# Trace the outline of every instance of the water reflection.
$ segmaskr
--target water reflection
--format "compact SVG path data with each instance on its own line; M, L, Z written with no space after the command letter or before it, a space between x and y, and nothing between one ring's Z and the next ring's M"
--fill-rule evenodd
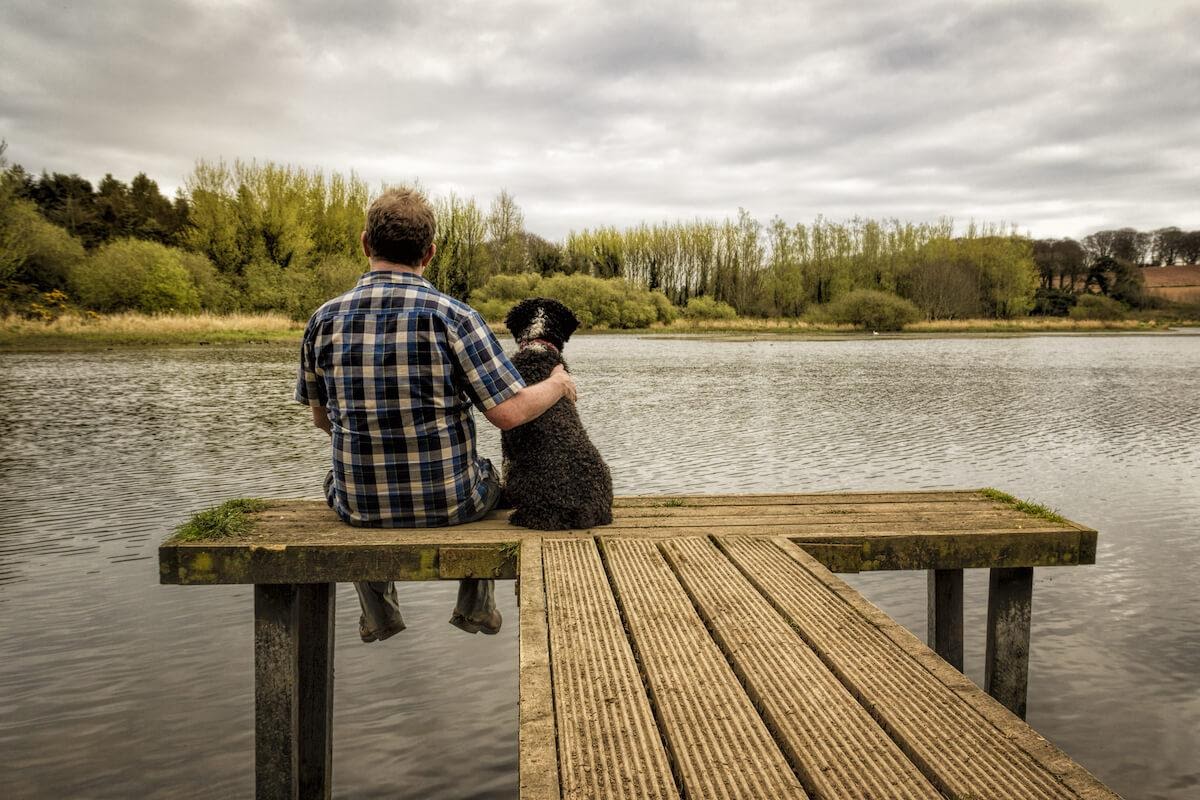
M718 343L600 336L577 338L567 351L581 386L580 414L611 465L618 493L881 489L995 486L1039 500L1102 530L1098 567L1037 571L1029 721L1128 797L1193 797L1200 783L1200 702L1194 688L1200 655L1200 604L1193 571L1200 559L1193 523L1200 512L1200 348L1193 337L1155 337ZM0 468L0 786L11 797L246 796L251 787L251 595L246 587L158 587L154 548L165 531L192 511L231 496L316 497L327 454L301 408L290 403L292 347L5 355L0 363L0 420L6 433ZM513 797L516 785L516 607L508 586L498 593L508 625L497 638L469 637L446 626L453 585L411 584L400 587L409 631L381 645L358 644L353 593L340 590L335 772L340 797ZM855 576L851 582L920 635L924 624L924 575ZM968 671L979 681L986 575L967 575ZM499 437L486 430L484 452L498 460Z

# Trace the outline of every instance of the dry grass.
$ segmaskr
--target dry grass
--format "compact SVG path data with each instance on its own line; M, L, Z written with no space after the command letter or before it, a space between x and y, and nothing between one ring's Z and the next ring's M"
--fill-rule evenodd
M303 324L279 314L185 315L148 315L132 313L105 315L71 313L47 322L10 315L0 318L0 346L9 349L27 348L32 349L49 348L130 345L157 345L235 343L261 342L298 339L303 333Z
M1110 321L1039 317L1005 320L991 319L941 320L916 322L905 326L903 331L916 333L929 332L1003 332L1108 331L1144 330L1158 328L1158 323L1134 320L1120 320Z

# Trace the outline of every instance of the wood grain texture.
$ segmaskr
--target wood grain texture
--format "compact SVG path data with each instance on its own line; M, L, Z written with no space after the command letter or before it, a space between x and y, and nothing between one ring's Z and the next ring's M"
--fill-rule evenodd
M809 793L830 800L882 798L940 800L941 796L789 625L709 540L700 538L665 540L660 547L725 655Z
M666 752L598 552L593 541L545 539L542 544L546 599L562 797L571 800L597 800L678 798Z
M529 539L521 547L520 562L519 606L520 610L519 691L519 791L521 800L542 800L560 797L560 788L546 602L541 539Z
M604 538L602 544L613 587L644 673L666 741L687 797L723 799L802 798L807 796L772 736L653 541L641 539Z

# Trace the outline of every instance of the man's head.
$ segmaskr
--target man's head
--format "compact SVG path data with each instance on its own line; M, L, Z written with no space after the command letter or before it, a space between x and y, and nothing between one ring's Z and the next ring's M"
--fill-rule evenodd
M362 235L364 253L370 258L415 268L425 266L433 256L433 243L436 227L434 213L428 202L420 192L409 188L395 188L387 190L372 203L367 213L366 225Z

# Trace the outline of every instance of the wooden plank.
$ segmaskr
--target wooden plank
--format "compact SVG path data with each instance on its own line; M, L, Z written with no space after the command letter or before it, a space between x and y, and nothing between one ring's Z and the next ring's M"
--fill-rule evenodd
M336 607L336 583L303 584L297 587L298 685L298 784L300 797L329 800L332 788L332 741L334 654Z
M775 737L810 795L833 800L840 798L922 798L940 800L941 796L786 622L707 538L667 539L660 544L663 553Z
M990 570L985 665L985 690L1016 715L1025 719L1029 659L1033 570L1030 566L1013 568L994 568Z
M851 609L876 629L882 635L952 691L1008 740L1025 752L1046 770L1054 775L1083 800L1119 800L1118 796L1077 763L967 678L934 653L906 628L887 615L790 541L781 538L774 541L781 550L802 566L815 580L838 596Z
M614 507L661 507L681 504L685 505L819 504L881 502L932 502L936 501L957 502L970 498L987 499L976 490L919 490L898 492L859 492L792 494L770 493L623 496L614 498Z
M679 796L646 692L594 542L590 540L564 540L546 539L542 542L551 667L562 793L563 798L675 798Z
M1011 506L982 498L973 498L955 501L924 502L920 501L864 503L815 503L811 504L777 503L736 504L736 498L730 498L730 505L688 505L687 501L680 499L678 505L640 506L614 506L614 518L619 519L630 517L666 515L676 517L699 516L708 517L746 514L757 515L769 515L773 514L807 516L858 514L874 514L887 515L913 513L947 514L993 510L1012 510Z
M300 696L297 586L291 584L255 586L255 795L258 800L293 800L299 797L299 712Z
M930 569L927 578L927 643L932 650L961 672L964 664L963 639L963 569Z
M520 612L519 693L519 795L522 800L558 800L560 791L546 603L541 539L528 539L521 545L519 597Z
M830 603L826 584L838 580L800 550L761 538L723 537L717 542L748 578L796 628L798 632L938 789L950 798L1008 797L1035 798L1073 798L1074 793L972 708L914 658L893 643L847 603ZM824 583L815 576L817 570L826 573ZM932 652L925 650L932 659L940 661ZM842 595L854 592L845 586Z
M627 516L615 518L611 527L618 529L709 526L716 527L749 526L770 526L775 525L793 527L856 526L867 524L883 527L928 526L968 530L973 528L992 527L1020 528L1031 520L1026 514L1009 509L983 509L978 511L941 514L927 512L875 514L860 514L856 513L815 515L777 513L762 515L744 513L718 516L675 515L666 513L644 516ZM1077 535L1076 531L1068 526L1039 521L1039 528L1061 528Z
M636 649L666 740L687 798L804 798L805 792L683 590L652 541L604 537L602 544L616 596Z

